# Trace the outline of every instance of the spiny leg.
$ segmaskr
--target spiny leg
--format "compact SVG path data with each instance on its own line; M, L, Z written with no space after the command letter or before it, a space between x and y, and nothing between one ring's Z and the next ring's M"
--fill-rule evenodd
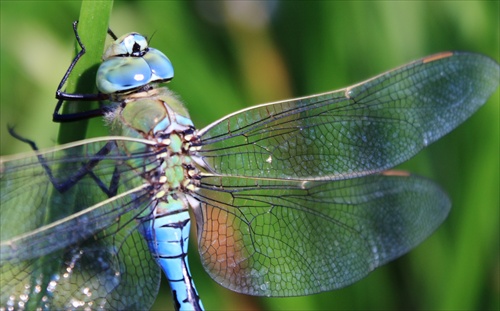
M77 29L78 21L73 21L73 28L77 42L80 47L80 50L71 63L58 86L56 93L56 98L58 101L54 110L53 117L53 122L68 122L81 120L104 115L109 110L104 107L102 107L95 109L78 113L68 114L62 114L59 112L65 100L66 101L100 101L109 99L109 95L101 93L93 94L73 94L67 93L62 90L69 76L80 59L86 52L85 45L82 43ZM108 28L108 33L112 38L116 39L116 37L112 31Z
M51 169L47 164L46 159L41 154L37 153L37 157L54 187L60 192L62 193L71 188L87 175L89 175L96 183L101 190L109 197L115 196L117 192L120 174L116 165L109 186L106 186L102 180L93 172L93 169L103 160L104 156L110 153L113 148L116 148L116 143L112 141L108 141L95 155L95 159L90 160L82 165L77 171L64 182L59 181L54 176ZM35 142L21 136L14 131L13 127L9 127L8 130L13 137L29 145L36 152L39 150Z

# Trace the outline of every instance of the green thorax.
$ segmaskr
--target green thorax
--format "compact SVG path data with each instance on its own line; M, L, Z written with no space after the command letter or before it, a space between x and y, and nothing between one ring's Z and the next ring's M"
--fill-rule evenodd
M194 128L193 124L185 107L168 88L164 87L136 93L128 94L118 100L124 104L119 107L108 117L113 134L123 136L150 139L155 139L163 135L167 135L173 132L182 132Z
M187 202L184 197L186 193L194 190L199 182L196 178L198 172L193 163L192 155L196 148L191 145L197 139L193 124L185 106L165 87L124 95L116 100L123 103L107 116L113 135L123 136L150 140L153 144L145 147L149 150L141 150L141 152L150 152L156 158L145 161L142 159L133 159L126 161L144 161L144 171L141 175L149 182L154 190L154 198L164 202L175 210L182 209L187 209ZM157 214L174 212L169 206L169 210L157 211ZM132 145L128 143L126 152L137 152L137 150L128 150ZM146 148L141 144L136 144L137 148ZM137 162L131 167L140 167Z

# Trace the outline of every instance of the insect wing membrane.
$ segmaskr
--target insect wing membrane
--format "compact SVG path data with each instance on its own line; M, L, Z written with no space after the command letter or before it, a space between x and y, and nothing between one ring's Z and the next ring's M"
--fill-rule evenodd
M215 176L203 178L202 187L195 197L202 202L202 221L198 221L199 249L204 267L215 280L226 287L241 293L262 296L293 296L306 295L344 287L366 276L370 271L404 254L427 238L446 218L451 204L445 193L434 182L415 176L396 176L374 174L366 177L334 181L321 181L309 182L257 179Z
M2 191L0 206L1 241L0 275L6 290L2 290L0 301L1 306L25 306L29 309L44 306L57 309L98 306L107 309L141 308L152 304L156 296L160 279L159 268L151 257L147 246L137 228L136 219L142 211L147 213L150 200L138 175L144 167L154 165L155 157L144 152L145 144L127 140L115 140L110 136L99 141L89 140L40 152L42 160L32 153L28 155L2 158L0 184ZM121 182L115 194L109 197L100 186L109 188L118 174ZM24 214L22 222L7 221L19 218L15 214ZM51 170L50 178L42 163ZM135 287L139 286L146 291L139 293ZM60 190L53 186L53 182L58 185Z
M201 130L202 147L199 154L211 172L223 175L308 180L333 180L361 176L389 169L409 159L425 147L449 132L472 115L499 86L499 64L484 55L458 52L448 52L427 57L390 71L374 78L342 90L253 107L229 115Z

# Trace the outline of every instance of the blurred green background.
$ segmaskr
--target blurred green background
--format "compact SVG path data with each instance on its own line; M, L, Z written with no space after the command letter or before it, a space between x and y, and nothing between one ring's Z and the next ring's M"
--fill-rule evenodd
M185 102L197 127L201 128L226 114L251 105L336 89L355 83L415 59L444 50L465 50L483 53L499 61L499 2L459 1L366 2L314 1L232 2L184 1L115 1L110 26L118 36L127 32L136 31L151 37L151 46L164 51L173 63L176 75L170 86ZM448 192L453 202L453 208L447 221L430 239L404 257L379 269L363 280L347 288L312 296L292 298L258 298L232 293L211 280L200 265L196 251L191 251L190 260L197 288L207 310L264 310L385 309L446 310L499 309L500 290L499 216L499 94L498 90L484 107L467 122L401 167L434 179ZM78 19L80 3L76 1L1 1L0 88L1 126L1 155L28 151L29 147L8 136L7 125L14 125L18 133L34 140L42 147L52 146L57 138L58 125L51 122L55 90L72 57L74 42L71 21ZM169 310L173 308L167 284L162 285L154 310ZM105 135L101 120L93 120L89 136Z

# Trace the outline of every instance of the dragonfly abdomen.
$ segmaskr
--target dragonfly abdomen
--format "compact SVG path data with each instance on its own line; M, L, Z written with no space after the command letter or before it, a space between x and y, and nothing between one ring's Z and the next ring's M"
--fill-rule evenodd
M190 217L187 209L181 212L168 215L164 215L142 223L142 231L153 256L164 271L166 275L173 294L174 302L177 310L204 310L197 292L188 266L187 255L190 226ZM165 205L160 208L164 208L169 209L168 204L174 205L180 202L173 199L171 202L162 202L158 205Z

